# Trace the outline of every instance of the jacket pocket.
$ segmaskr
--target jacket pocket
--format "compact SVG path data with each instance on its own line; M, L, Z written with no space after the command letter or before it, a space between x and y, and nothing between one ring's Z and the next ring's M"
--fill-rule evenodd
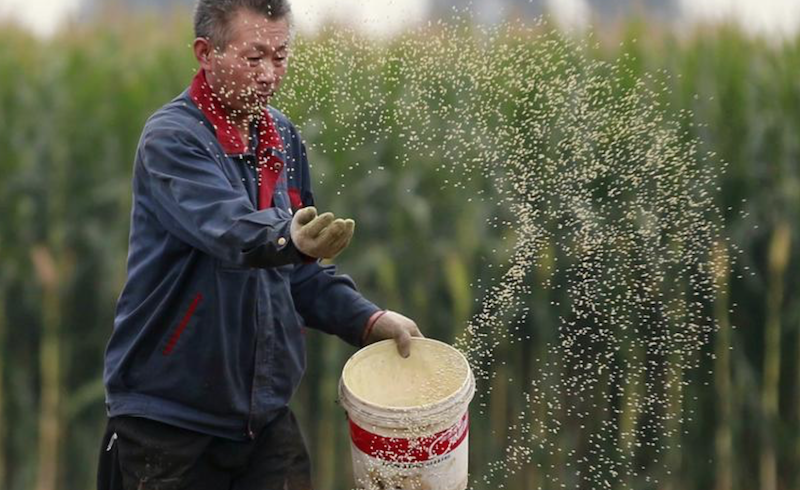
M203 298L202 294L198 292L182 318L172 332L165 346L162 351L163 356L170 355L177 344L179 339L189 323L196 310Z
M216 270L224 272L248 273L254 270L252 266L240 264L220 259L216 259Z

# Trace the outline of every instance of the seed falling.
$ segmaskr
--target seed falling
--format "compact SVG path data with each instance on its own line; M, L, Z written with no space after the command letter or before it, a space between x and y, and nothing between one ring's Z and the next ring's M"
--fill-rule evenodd
M657 74L638 75L631 70L627 53L612 61L598 61L592 36L578 42L550 29L545 20L478 27L466 15L449 23L434 23L387 43L376 42L340 28L324 32L313 44L298 39L292 55L293 80L281 91L275 106L302 109L290 114L310 142L307 149L322 160L341 154L354 156L352 165L337 175L315 175L341 192L358 180L351 177L367 165L369 176L402 165L426 166L444 175L447 187L465 190L465 200L488 202L493 212L486 225L507 239L507 249L492 252L509 259L499 267L494 282L471 285L480 305L455 344L468 358L480 389L472 406L485 418L496 386L520 392L524 402L507 421L503 455L471 475L474 486L502 488L511 476L530 465L547 478L549 488L635 488L657 485L658 476L669 473L672 447L692 414L683 395L691 372L698 367L717 324L707 310L714 297L717 267L711 253L715 243L725 240L716 201L718 170L668 111L667 82ZM527 360L534 376L510 372L502 355L512 345L531 342L533 329L555 331L543 357ZM534 293L550 298L551 315L532 311ZM384 161L380 147L392 144L400 148L392 161ZM313 115L325 112L336 117L333 127ZM490 184L473 194L477 181ZM536 317L554 318L545 325Z

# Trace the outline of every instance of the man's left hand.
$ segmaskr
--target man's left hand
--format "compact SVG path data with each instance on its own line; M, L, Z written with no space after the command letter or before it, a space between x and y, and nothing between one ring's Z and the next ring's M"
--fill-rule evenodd
M410 355L411 337L424 337L415 322L401 314L387 310L377 320L368 334L365 340L365 345L387 339L394 339L397 345L397 349L401 356L405 358Z

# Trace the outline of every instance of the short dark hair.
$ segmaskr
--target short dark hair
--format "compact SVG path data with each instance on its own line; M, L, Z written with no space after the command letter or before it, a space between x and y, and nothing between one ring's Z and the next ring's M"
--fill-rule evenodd
M271 20L290 19L291 7L288 0L198 0L194 14L194 24L195 36L208 39L214 47L220 50L224 50L229 42L230 32L229 26L231 18L241 9L247 9L262 15Z

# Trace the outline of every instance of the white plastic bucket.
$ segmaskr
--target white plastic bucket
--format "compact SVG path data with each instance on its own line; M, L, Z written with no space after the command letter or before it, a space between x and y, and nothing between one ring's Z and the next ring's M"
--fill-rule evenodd
M348 414L354 475L357 488L369 490L387 489L408 490L462 490L467 488L468 466L468 406L474 394L475 382L467 360L459 351L445 343L430 339L413 338L409 358L403 358L398 354L394 340L385 340L361 349L345 363L339 386L340 401Z

